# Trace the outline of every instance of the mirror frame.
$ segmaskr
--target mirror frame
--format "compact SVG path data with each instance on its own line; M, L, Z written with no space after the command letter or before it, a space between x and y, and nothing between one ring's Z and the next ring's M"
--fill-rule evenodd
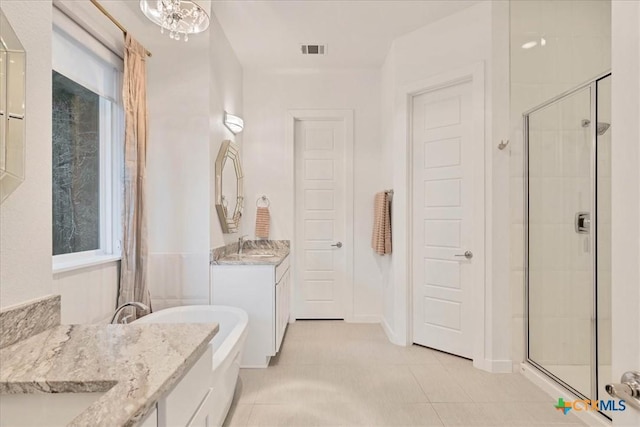
M0 166L0 204L25 180L26 126L26 51L2 10L0 10L0 53L2 57L0 61L0 76L3 80L0 85L4 89L0 95L0 134L0 147L2 159ZM22 66L10 66L12 57L21 58Z
M218 153L215 164L215 206L222 229L223 233L227 234L238 232L240 220L242 215L244 204L243 181L243 174L238 146L233 142L229 140L224 140ZM223 169L227 161L232 161L236 177L237 197L231 217L225 203L228 203L223 194L223 183L222 181Z

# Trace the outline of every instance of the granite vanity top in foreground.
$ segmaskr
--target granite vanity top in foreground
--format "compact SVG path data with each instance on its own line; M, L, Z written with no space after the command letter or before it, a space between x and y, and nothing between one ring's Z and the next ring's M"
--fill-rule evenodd
M256 241L246 241L244 244L242 254L237 254L238 244L234 243L217 249L212 252L212 264L217 265L279 265L289 255L290 249L290 245L289 241L281 240L258 240Z
M0 349L0 393L71 392L107 392L71 422L71 426L136 426L161 397L171 390L205 351L209 342L218 330L218 324L131 324L127 325L77 325L57 326L9 346Z

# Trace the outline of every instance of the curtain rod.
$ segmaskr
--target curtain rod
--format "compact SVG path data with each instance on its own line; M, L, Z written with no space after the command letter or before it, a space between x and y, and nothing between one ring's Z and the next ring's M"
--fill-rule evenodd
M128 32L125 27L121 24L96 0L90 0L93 5L101 12L115 25L126 35ZM145 49L148 57L152 56L151 52Z

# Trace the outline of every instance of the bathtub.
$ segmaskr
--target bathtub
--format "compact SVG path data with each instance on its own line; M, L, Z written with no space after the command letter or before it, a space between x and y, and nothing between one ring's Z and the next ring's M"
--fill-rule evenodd
M137 323L219 323L219 330L210 343L213 349L212 364L212 386L214 397L210 411L210 419L215 427L222 425L232 402L237 381L242 353L247 334L248 316L244 310L234 307L214 305L199 305L197 306L183 306L166 309L155 312L136 320Z

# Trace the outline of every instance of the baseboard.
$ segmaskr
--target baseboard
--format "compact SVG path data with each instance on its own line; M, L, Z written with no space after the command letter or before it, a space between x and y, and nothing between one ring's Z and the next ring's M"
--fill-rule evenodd
M346 322L351 323L381 323L381 320L379 316L353 316L348 319L346 319Z
M524 362L519 365L519 372L554 399L562 398L568 401L581 398L576 396L561 386L550 379L537 369ZM572 411L581 421L590 426L597 427L611 427L611 423L605 417L594 411Z
M396 345L402 346L406 346L406 344L403 339L402 341L398 340L395 334L390 327L387 322L383 317L380 321L380 322L386 335L390 342Z
M479 369L492 373L510 373L514 372L513 368L513 364L511 360L500 360L478 359L473 360L473 366Z

